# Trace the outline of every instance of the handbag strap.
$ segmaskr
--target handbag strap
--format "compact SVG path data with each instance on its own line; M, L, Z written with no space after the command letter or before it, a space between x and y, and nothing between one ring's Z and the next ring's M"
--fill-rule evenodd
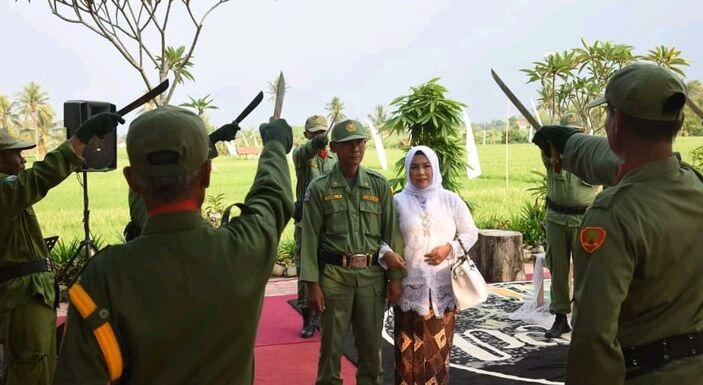
M469 255L469 251L466 248L461 239L457 236L455 239L457 240L463 252L462 258L461 256L459 259L460 260L465 260L470 259Z

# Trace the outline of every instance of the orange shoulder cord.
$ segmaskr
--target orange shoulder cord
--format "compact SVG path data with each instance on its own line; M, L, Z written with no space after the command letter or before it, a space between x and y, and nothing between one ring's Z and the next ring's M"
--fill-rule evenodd
M101 325L94 328L93 331L104 357L107 367L110 381L114 381L120 378L123 370L123 361L119 345L112 328L106 319ZM87 319L97 311L97 306L93 300L80 284L76 282L69 290L69 297L71 302L80 314L83 319Z

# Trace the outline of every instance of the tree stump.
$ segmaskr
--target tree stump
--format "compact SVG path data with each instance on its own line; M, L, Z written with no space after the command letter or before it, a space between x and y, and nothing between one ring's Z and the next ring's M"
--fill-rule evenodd
M500 230L487 229L485 230L480 230L477 242L468 253L487 282L507 282L527 279L524 272L522 235L521 232Z

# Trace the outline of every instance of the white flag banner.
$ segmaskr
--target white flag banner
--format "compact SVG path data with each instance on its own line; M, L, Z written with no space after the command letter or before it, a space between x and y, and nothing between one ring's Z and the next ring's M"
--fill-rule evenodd
M538 110L535 103L533 99L530 99L533 111L535 118L539 124L541 127L542 125L541 118L540 118ZM533 128L531 124L529 128L528 138L528 142L531 142L534 136Z
M228 151L230 156L237 156L238 154L236 146L233 141L223 141L224 144Z
M364 123L370 128L371 132L373 138L378 158L381 166L384 171L388 171L388 165L385 150L383 144L383 140L381 135L377 128L368 120Z
M479 160L477 147L475 141L473 130L469 119L465 109L463 111L464 122L466 129L466 142L467 166L466 170L468 178L471 179L476 178L481 175L481 169Z

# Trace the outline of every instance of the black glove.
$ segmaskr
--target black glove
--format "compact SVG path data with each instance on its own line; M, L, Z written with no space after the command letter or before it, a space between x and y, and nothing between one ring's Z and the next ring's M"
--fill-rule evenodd
M116 129L117 125L125 122L123 118L119 115L120 114L104 112L92 116L88 119L79 127L75 133L75 136L84 143L88 143L92 137L96 135L100 138Z
M327 145L329 140L327 135L325 134L318 134L318 135L314 137L311 139L312 143L312 145L315 149L320 150L324 149Z
M259 129L262 140L265 145L272 141L277 141L283 145L286 153L290 152L293 142L293 138L292 129L284 119L278 119L268 123L262 124Z
M545 156L551 156L551 153L549 144L551 143L558 152L563 154L566 142L572 135L581 132L581 131L573 127L563 126L544 126L536 132L532 140L533 143L540 147Z
M209 136L211 143L215 144L221 141L230 141L235 139L236 135L240 128L236 123L229 123L222 126L210 134Z

